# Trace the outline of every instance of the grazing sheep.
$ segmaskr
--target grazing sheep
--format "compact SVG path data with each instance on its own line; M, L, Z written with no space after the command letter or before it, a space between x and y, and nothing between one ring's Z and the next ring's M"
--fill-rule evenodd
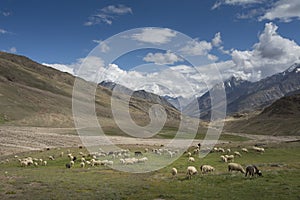
M248 149L246 148L242 148L241 151L247 153L248 153Z
M195 162L195 159L193 157L189 157L188 160L190 162Z
M74 166L75 162L74 164L74 161L70 161L70 165L73 166Z
M137 162L140 163L144 163L149 160L148 159L147 157L144 157L140 159L139 158Z
M146 153L150 150L147 148L145 148L144 151Z
M228 148L227 150L226 148L226 152L229 153L231 152L231 149Z
M189 180L190 178L191 180L192 175L196 175L198 173L197 169L193 166L188 166L187 169L187 173L186 174Z
M47 165L47 161L45 159L43 162L43 166L46 166Z
M187 152L187 156L190 157L191 157L192 153L191 155L191 152Z
M52 156L47 157L50 159L48 160L54 160L54 157Z
M258 152L262 152L261 153L265 152L264 148L260 147L253 146L252 149Z
M36 162L34 162L34 166L37 167L38 165L38 163Z
M75 155L72 160L72 161L76 161L77 159Z
M234 155L225 155L225 156L228 162L229 161L233 161L234 159Z
M23 159L20 163L21 166L24 167L28 166L28 163L25 161Z
M134 152L135 156L138 156L136 157L141 156L143 155L141 151L136 151Z
M81 168L84 168L85 167L85 163L83 162L81 162L80 165Z
M241 157L242 156L237 150L236 152L235 150L234 155L237 156Z
M71 168L71 164L69 163L67 163L65 164L66 168Z
M85 158L82 157L80 160L82 161L80 162L86 162Z
M222 148L218 148L218 152L226 153L224 152L226 151Z
M220 156L220 157L223 162L227 162L227 158L223 155Z
M262 172L254 165L250 165L246 167L246 170L245 177L247 177L248 173L250 177L253 177L255 175L262 176Z
M172 168L171 173L173 176L176 176L177 174L178 173L176 168Z
M215 168L209 165L202 165L201 164L200 169L202 173L206 173L215 171Z
M241 165L237 163L229 163L228 165L228 169L229 173L231 171L239 171L244 174L245 172L245 171Z

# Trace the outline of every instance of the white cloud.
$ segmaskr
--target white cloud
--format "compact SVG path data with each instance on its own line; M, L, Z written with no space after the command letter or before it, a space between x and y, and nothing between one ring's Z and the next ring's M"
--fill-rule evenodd
M236 71L243 71L246 73L253 73L253 79L262 78L282 71L289 67L292 64L300 61L300 46L292 40L280 36L277 32L278 27L272 23L266 23L264 31L260 34L258 43L254 44L253 49L244 51L234 50L232 52L232 59L236 66ZM261 77L257 76L259 73Z
M150 43L155 44L164 44L171 41L172 38L176 36L176 32L172 31L171 29L165 28L145 28L139 33L133 34L131 37L131 38L140 42Z
M69 73L73 75L74 75L74 69L66 65L62 64L54 64L42 63L42 65L44 65L48 67L51 67L60 71Z
M100 51L104 53L108 52L110 49L110 48L107 44L107 43L101 40L94 40L92 41L100 45Z
M219 31L218 33L216 33L214 38L212 40L212 45L216 47L220 46L222 43L221 35Z
M294 19L300 20L300 1L298 0L279 0L268 10L267 10L265 14L258 19L261 20L265 20L263 19L270 20L278 19L285 22L289 22L293 19L296 18Z
M11 15L11 12L7 11L0 11L0 14L4 16L5 17L7 17Z
M117 14L121 15L123 14L132 13L132 9L131 8L124 5L110 5L100 10L103 12L111 14Z
M182 61L184 60L175 54L169 51L165 52L167 53L149 53L142 59L147 62L152 62L159 65L172 64L176 63L177 62Z
M208 53L212 48L212 44L206 41L198 41L198 39L195 39L195 40L188 42L188 44L180 50L183 54L188 55L194 55L192 56L201 55L208 55Z
M250 4L256 4L261 3L264 1L262 0L220 0L216 1L212 8L213 9L215 9L221 6L222 5L237 5L241 6Z
M10 53L17 53L17 51L16 47L11 47L9 50Z
M5 30L0 28L0 34L7 34L9 32Z
M86 22L83 24L86 26L90 26L103 23L111 25L112 24L114 19L119 16L122 15L128 14L132 14L132 10L131 8L124 5L110 5L106 7L105 7L100 10L95 14L90 16Z

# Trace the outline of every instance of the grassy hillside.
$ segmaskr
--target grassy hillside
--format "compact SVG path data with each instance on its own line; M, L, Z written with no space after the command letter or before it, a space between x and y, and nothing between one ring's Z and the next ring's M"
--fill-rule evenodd
M289 96L284 97L274 102L271 106L267 107L259 114L249 118L245 117L232 121L227 122L225 128L227 131L248 133L253 134L279 135L300 135L300 94L294 94Z
M72 93L75 77L67 73L64 73L49 67L44 66L22 56L0 52L0 124L31 126L56 127L74 127L72 115ZM121 134L120 131L113 122L110 104L111 91L103 87L99 86L96 93L96 112L103 127L115 134ZM139 124L147 124L149 120L148 111L152 103L139 98L131 98L130 108L131 117ZM174 108L166 107L168 117L167 126L177 127L180 114Z

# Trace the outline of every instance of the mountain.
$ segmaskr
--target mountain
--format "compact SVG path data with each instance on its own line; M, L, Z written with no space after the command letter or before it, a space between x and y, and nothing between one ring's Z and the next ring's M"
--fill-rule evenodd
M102 81L99 85L104 87L107 88L112 91L115 89L117 89L118 93L120 93L132 96L133 97L142 99L152 103L163 105L169 107L175 108L172 104L168 102L165 98L150 92L148 92L144 90L140 90L134 91L122 85L109 81Z
M239 130L239 132L247 133L252 134L280 135L300 135L300 92L298 89L298 94L294 94L287 96L281 98L272 103L271 105L264 108L262 112L249 118L247 117L243 117L240 119L235 120L231 120L227 122L225 127L226 131L234 131Z
M52 68L45 66L33 61L26 57L8 53L0 52L0 124L30 126L57 127L74 127L72 112L72 94L75 77L70 74L62 72ZM110 98L111 100L112 91L102 86L97 86L97 90L95 94L95 110L102 128L109 131L113 134L122 134L115 123L112 115ZM131 97L129 105L129 109L132 119L138 124L143 125L148 124L150 120L148 112L153 103L142 98ZM167 119L166 126L177 127L180 118L180 114L174 107L163 105L168 115ZM87 85L94 84L79 79ZM141 94L139 97L146 96ZM119 100L122 101L121 95Z
M226 95L227 110L227 114L231 115L235 113L245 112L249 112L254 110L261 109L271 104L276 100L286 95L287 94L300 89L300 64L295 64L283 72L274 75L263 79L257 82L251 82L234 77L232 77L228 80L221 84L215 86L209 91L220 91L224 87ZM210 96L210 92L208 91L203 95L189 105L184 109L184 113L193 116L200 116L201 118L208 119L210 118L211 101ZM195 106L199 106L200 113L195 111ZM216 102L221 104L223 102Z

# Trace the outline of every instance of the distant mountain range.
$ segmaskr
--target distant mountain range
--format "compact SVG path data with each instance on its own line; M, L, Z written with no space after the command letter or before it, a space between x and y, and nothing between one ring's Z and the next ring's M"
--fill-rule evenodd
M133 97L142 99L155 104L158 104L170 107L175 108L172 104L163 97L160 96L150 92L146 92L145 90L140 90L134 91L122 85L109 81L102 81L99 85L108 89L112 91L117 88L117 92L132 96Z
M286 95L295 91L300 90L300 64L294 64L289 68L285 71L263 79L259 81L255 82L250 82L236 77L232 77L228 80L221 84L214 86L210 91L225 89L227 103L227 114L231 115L235 113L246 112L262 109L267 106L271 105L274 101ZM191 116L200 117L204 119L210 119L211 105L210 92L208 91L203 95L192 102L183 109L184 113ZM197 112L195 108L197 106L199 106L199 111Z

